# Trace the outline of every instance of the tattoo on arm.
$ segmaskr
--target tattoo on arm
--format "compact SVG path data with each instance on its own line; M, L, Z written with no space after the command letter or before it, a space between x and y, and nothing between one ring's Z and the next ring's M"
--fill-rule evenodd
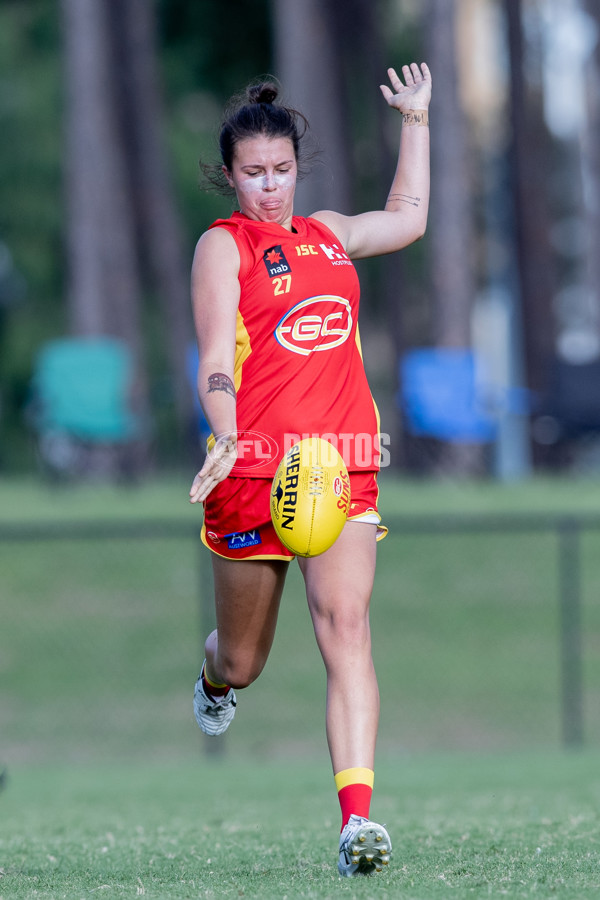
M235 400L236 396L236 393L234 385L230 378L226 375L222 373L214 373L208 376L208 393L216 391L223 391L231 395Z
M390 194L388 197L388 201L396 201L403 202L416 207L420 206L421 198L417 197L411 197L411 196L399 193L394 194Z

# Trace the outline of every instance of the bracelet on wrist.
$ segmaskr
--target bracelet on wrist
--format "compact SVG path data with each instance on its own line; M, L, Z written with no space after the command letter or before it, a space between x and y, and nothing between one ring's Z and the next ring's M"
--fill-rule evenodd
M428 110L423 110L413 109L402 112L403 125L414 125L427 127L429 124Z

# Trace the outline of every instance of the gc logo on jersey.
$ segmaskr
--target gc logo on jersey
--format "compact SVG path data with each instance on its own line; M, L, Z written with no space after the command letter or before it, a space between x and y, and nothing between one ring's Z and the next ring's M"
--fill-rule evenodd
M351 332L353 321L350 303L343 297L328 295L321 295L304 300L297 304L282 317L273 334L280 345L293 352L303 355L308 355L313 352L333 349L346 341Z
M263 261L267 269L270 278L283 274L291 273L291 267L288 262L280 244L265 250L263 256Z

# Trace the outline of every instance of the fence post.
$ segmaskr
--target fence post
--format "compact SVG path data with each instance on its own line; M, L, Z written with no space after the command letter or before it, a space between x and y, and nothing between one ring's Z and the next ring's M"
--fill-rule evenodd
M203 653L204 641L208 635L216 626L216 619L214 601L214 583L211 556L211 552L199 541L199 582L200 604L201 645ZM217 758L223 756L225 751L225 734L213 736L203 735L205 752L208 756Z
M559 557L560 644L561 648L562 702L562 723L563 741L566 747L581 747L583 743L582 656L581 609L581 594L580 525L574 518L564 518L558 523Z

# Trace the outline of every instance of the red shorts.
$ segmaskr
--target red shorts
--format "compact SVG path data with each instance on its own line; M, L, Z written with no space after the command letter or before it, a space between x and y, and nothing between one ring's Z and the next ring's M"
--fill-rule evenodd
M213 489L204 503L204 522L201 534L202 542L216 554L231 559L280 559L290 561L295 557L280 541L272 523L270 509L271 479L245 478L229 476ZM377 483L377 472L350 472L351 494L351 505L348 519L376 524L378 528L377 539L384 538L388 530L380 524L380 517L377 511L378 488Z

